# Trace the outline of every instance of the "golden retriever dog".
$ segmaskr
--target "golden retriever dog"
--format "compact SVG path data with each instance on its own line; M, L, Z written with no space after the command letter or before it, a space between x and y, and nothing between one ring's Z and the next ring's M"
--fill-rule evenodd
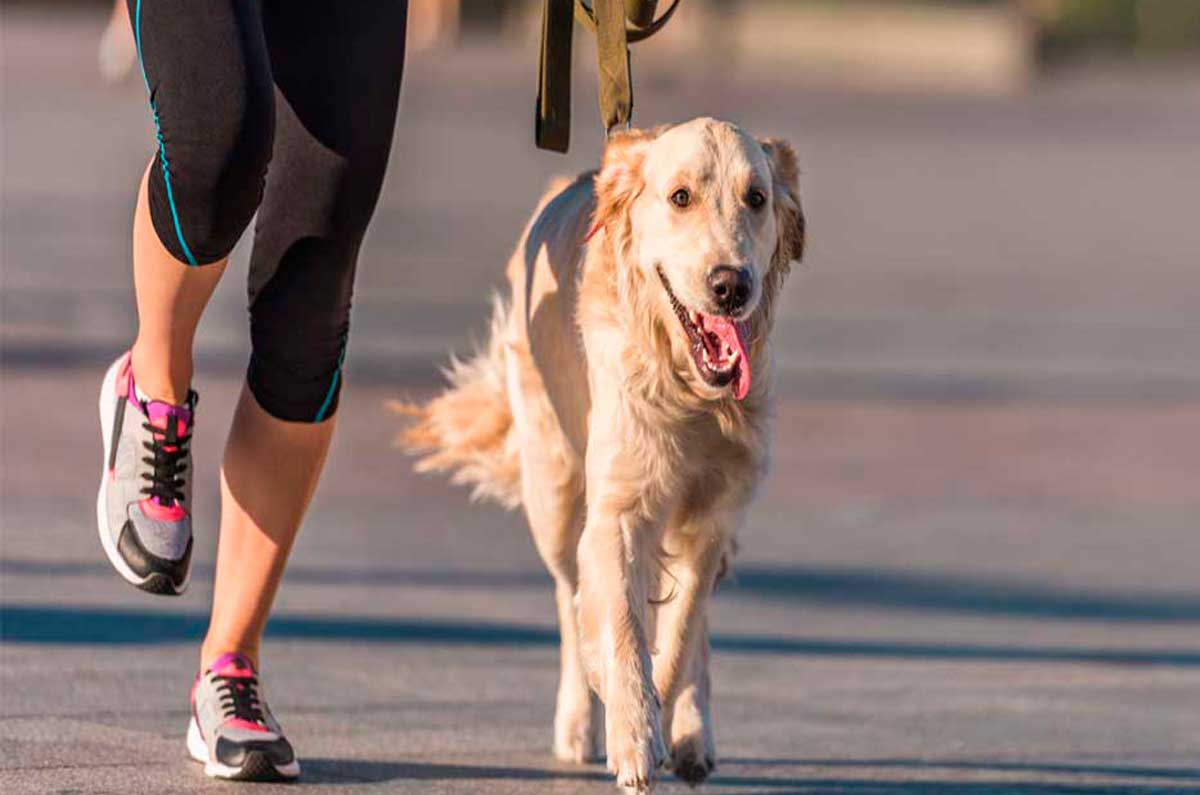
M664 762L688 783L700 783L715 766L710 697L707 599L732 553L736 533L768 459L771 370L769 340L778 293L805 240L795 155L788 143L755 139L733 124L702 118L681 125L615 135L608 143L601 170L554 184L544 196L507 268L512 294L496 303L489 344L471 360L451 362L448 389L427 405L400 407L416 418L401 437L409 451L424 453L418 471L455 471L454 481L473 484L475 493L524 510L539 552L554 579L561 636L561 675L554 726L554 752L558 758L582 763L604 753L620 787L645 793Z

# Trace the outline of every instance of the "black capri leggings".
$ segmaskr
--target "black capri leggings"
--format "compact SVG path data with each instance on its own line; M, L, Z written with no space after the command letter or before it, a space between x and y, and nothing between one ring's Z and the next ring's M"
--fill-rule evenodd
M225 258L258 210L249 276L252 353L246 380L259 404L273 416L287 421L318 422L332 415L337 407L358 249L377 200L390 149L403 69L407 0L127 0L157 133L158 149L148 180L149 211L159 239L178 260L197 267Z

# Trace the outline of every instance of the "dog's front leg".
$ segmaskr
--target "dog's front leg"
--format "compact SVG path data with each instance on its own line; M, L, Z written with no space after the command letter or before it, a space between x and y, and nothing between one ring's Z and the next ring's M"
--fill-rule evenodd
M590 684L605 703L605 729L608 766L616 775L618 785L636 793L649 792L654 774L667 756L662 736L661 706L654 688L646 626L649 570L658 541L658 528L645 519L647 515L644 491L635 485L643 480L637 472L639 458L622 450L613 424L601 426L594 412L587 464L587 518L578 549L579 588L578 613L583 655Z
M664 706L664 727L667 733L670 752L669 765L680 779L694 786L706 779L716 766L716 756L711 707L711 682L709 670L710 654L707 619L701 622L698 638L692 650L675 699Z
M638 532L647 530L608 512L589 512L589 518L579 545L580 589L578 606L584 656L588 668L589 682L604 702L606 744L609 769L616 774L618 785L637 792L648 792L653 776L667 755L662 737L661 706L651 678L651 662L645 628L647 597L645 549L641 548Z
M706 521L687 525L670 534L666 580L671 593L658 610L653 677L664 706L664 724L669 732L670 765L678 777L693 785L703 781L715 765L709 699L707 621L707 604L726 545L725 525Z

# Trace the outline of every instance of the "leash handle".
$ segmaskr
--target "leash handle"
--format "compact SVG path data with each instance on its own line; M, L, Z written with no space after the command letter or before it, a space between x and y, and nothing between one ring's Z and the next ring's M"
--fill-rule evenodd
M573 0L545 0L543 11L543 22L535 120L535 141L538 148L563 153L567 152L569 146L571 115L571 74L573 31Z
M565 153L569 148L571 97L572 15L597 36L600 111L606 135L631 127L633 98L629 44L647 39L660 31L673 16L682 0L674 0L658 19L654 18L659 0L594 0L590 8L584 0L544 0L542 33L535 126L535 140L539 148Z
M648 26L654 21L658 0L625 0L626 15L632 27L637 28L644 28Z
M631 76L631 56L629 52L626 30L625 4L620 0L593 0L596 22L600 112L606 135L611 136L614 131L623 125L627 128L631 122L633 107L633 100Z
M653 18L659 0L626 0L626 12L630 21L627 27L627 39L630 44L640 42L660 32L674 15L682 0L674 0L658 19ZM597 31L597 19L595 11L583 0L575 0L575 15L577 20L593 33Z

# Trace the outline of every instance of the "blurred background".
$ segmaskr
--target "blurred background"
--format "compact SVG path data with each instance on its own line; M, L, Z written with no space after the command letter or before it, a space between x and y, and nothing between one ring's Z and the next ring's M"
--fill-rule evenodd
M805 265L794 270L777 330L780 376L775 465L741 538L741 563L714 603L719 773L709 792L923 794L1200 792L1200 157L1200 0L686 0L664 33L634 48L635 122L645 126L710 114L792 141L800 154L811 244ZM477 505L440 480L415 476L391 442L397 426L385 400L431 395L446 356L484 335L489 295L541 189L553 175L593 168L601 148L591 37L576 29L573 145L565 158L532 146L539 4L525 0L412 0L409 63L389 175L361 257L340 432L276 609L265 653L276 706L307 763L308 780L335 790L437 791L609 792L604 773L554 768L547 757L557 656L551 591L519 516ZM0 189L0 636L0 789L13 792L204 791L205 782L180 759L187 690L211 592L220 447L247 358L244 239L204 321L198 343L197 568L189 594L166 602L129 590L109 569L95 536L92 495L100 445L92 401L105 365L133 339L129 228L136 182L152 150L153 130L124 21L106 3L9 1L0 6Z

